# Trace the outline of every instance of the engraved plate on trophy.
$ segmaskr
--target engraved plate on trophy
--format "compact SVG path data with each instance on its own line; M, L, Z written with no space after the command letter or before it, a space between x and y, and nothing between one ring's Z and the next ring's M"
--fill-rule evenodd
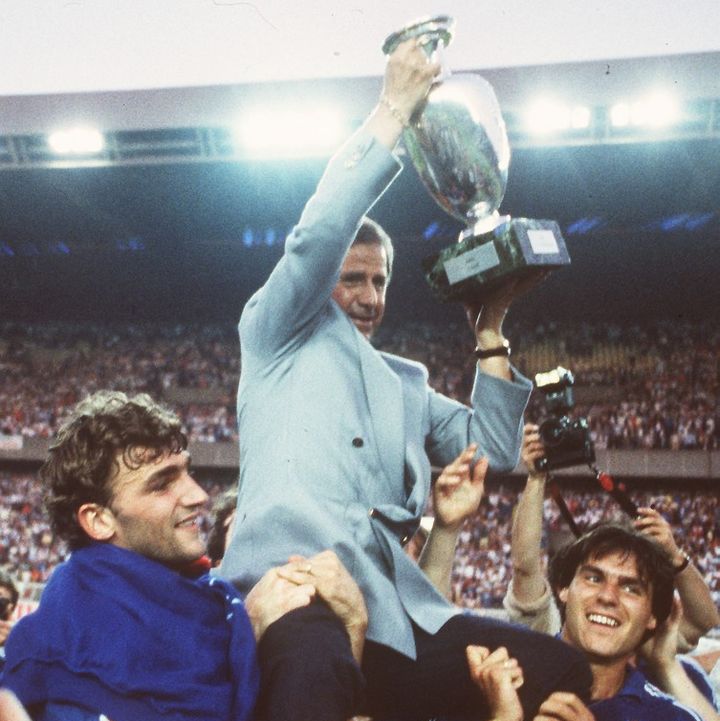
M424 260L423 269L434 294L442 301L468 300L476 302L494 287L514 277L535 273L537 268L552 269L571 263L558 223L554 221L499 216L498 210L505 193L510 157L510 150L504 121L492 85L475 73L451 73L444 66L441 75L403 133L404 143L421 180L437 203L449 214L466 225L457 243ZM416 37L428 55L437 55L451 42L454 20L447 16L435 16L412 23L387 38L382 51L388 55L404 40Z

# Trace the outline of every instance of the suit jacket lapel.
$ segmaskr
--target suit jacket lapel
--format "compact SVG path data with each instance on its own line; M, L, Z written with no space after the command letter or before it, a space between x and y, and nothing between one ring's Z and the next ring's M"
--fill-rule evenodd
M370 413L370 418L378 450L379 458L389 484L395 486L397 479L402 479L404 474L405 433L404 422L404 407L401 381L369 343L358 337L358 350L360 356L363 380Z

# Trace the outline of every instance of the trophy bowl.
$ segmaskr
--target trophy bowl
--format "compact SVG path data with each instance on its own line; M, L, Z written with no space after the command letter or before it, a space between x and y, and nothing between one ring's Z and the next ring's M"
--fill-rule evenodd
M558 225L553 221L509 218L498 213L506 190L510 159L510 150L505 123L493 87L476 73L453 73L441 62L442 72L423 103L419 106L403 133L403 140L413 164L427 190L444 211L464 224L458 244L424 260L423 266L427 280L436 296L443 301L458 300L477 302L491 289L513 276L532 274L537 266L547 269L569 264L570 260ZM429 57L442 61L442 52L452 40L455 22L448 16L442 15L418 20L389 36L383 45L383 52L389 54L403 41L416 38Z

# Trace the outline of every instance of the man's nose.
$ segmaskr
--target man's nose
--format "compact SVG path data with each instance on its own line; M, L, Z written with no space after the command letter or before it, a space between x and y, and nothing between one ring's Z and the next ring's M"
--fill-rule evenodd
M372 282L368 282L362 286L358 299L361 305L374 308L377 304L378 296L377 290Z
M187 474L183 485L181 498L184 505L189 506L195 506L204 505L208 502L209 498L208 494L203 489L195 480L193 477Z
M605 603L612 605L616 605L618 602L619 594L619 590L617 586L610 582L605 582L600 586L597 597Z

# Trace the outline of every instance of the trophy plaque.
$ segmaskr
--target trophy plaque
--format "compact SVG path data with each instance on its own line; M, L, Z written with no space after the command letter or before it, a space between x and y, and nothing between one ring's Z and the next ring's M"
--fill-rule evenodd
M443 65L439 79L432 87L425 102L416 110L402 135L409 155L422 181L433 198L447 213L466 224L457 243L423 260L423 270L435 296L442 301L468 301L476 303L495 287L512 278L536 274L539 269L549 270L571 263L559 226L555 221L500 216L498 210L506 189L510 152L505 124L492 85L475 73L452 73ZM387 37L382 50L388 55L403 41L415 37L429 56L437 58L452 39L454 20L448 16L436 16L414 22Z

